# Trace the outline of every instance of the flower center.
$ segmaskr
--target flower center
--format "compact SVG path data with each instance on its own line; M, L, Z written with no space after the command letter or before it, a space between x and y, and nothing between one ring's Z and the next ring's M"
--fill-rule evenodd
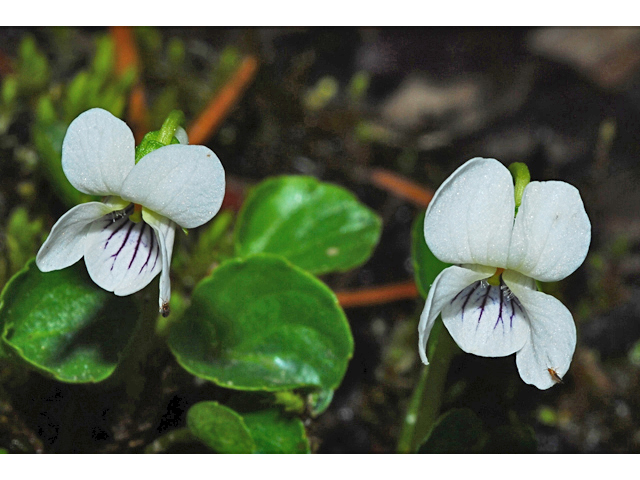
M487 279L487 283L494 286L500 286L500 280L502 273L506 270L503 268L497 268L496 271L493 276Z
M129 216L129 220L130 220L135 223L139 223L142 219L142 205L138 204L134 204L133 213Z

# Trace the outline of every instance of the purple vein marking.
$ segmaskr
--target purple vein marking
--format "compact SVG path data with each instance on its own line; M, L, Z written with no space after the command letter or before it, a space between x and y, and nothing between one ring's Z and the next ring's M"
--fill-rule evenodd
M478 320L478 325L480 324L481 318L485 310L486 303L488 298L490 298L490 295L491 287L486 290L486 291L484 295L484 298L480 307L480 312Z
M104 249L106 249L108 245L109 242L117 232L123 228L126 223L126 219L113 231L107 240L105 244ZM103 229L104 230L108 228L114 222L110 221L109 222Z
M141 271L147 266L150 259L152 253L155 247L155 234L153 231L151 235L151 240L149 250L149 252L146 260L140 269L139 274L143 272ZM145 226L146 228L146 223ZM154 265L155 267L155 262Z
M154 263L151 269L153 270L155 268L159 254L160 250L160 246L158 245L157 244L156 251L156 256L154 260ZM155 234L154 235L155 237Z
M128 269L130 269L137 255L145 230L147 225L144 222L143 225L139 234L134 252L128 267Z
M504 328L503 314L503 310L504 294L502 288L499 288L499 312L497 320L494 326L494 331L495 329L499 323L502 323Z
M461 310L461 321L464 321L464 313L466 306L472 295L477 289L480 284L478 281L469 291L463 303Z
M120 253L126 244L133 228L134 228L136 224L132 222L131 223L131 224L122 243L122 244L118 250L115 254L111 255L111 258L114 258L112 265L110 270L113 270L113 268L117 259L117 257Z

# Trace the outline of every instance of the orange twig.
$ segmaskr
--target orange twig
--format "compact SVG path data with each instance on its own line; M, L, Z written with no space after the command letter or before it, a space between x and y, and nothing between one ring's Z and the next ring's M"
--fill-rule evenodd
M122 75L132 68L138 71L139 67L139 60L138 53L132 29L129 27L110 27L110 32L115 45L115 70L118 75ZM148 129L148 123L146 102L144 88L139 80L131 89L128 108L128 122L132 127L136 141L139 142Z
M243 61L241 65L227 83L211 101L195 121L191 124L187 130L189 138L189 142L193 144L203 144L215 133L255 76L258 68L258 60L253 56L248 56Z
M418 297L419 293L415 284L412 280L402 283L392 284L357 290L335 292L341 306L345 308L363 306L367 306L392 302L397 300L412 299Z
M382 169L374 169L370 175L370 182L378 187L399 197L408 200L418 207L426 208L430 202L434 194L432 190L421 186L390 171Z
M13 63L12 59L5 54L1 49L0 52L0 75L4 76L12 73L13 71Z
M115 45L116 52L115 59L115 67L117 75L122 75L130 68L138 68L139 63L138 58L137 49L132 31L130 27L121 27L115 26L110 28L110 33Z

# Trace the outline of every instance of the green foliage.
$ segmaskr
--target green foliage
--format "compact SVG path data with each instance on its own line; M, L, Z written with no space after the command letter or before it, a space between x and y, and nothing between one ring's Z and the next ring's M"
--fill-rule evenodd
M427 297L430 286L441 271L451 265L445 263L436 258L430 250L425 241L424 232L424 222L425 214L423 211L415 220L412 226L412 260L416 284L420 293L423 298Z
M536 449L536 441L535 434L532 428L521 423L512 411L509 423L492 428L488 428L475 412L467 408L452 409L440 416L420 448L418 453L534 453Z
M212 401L198 403L189 409L187 416L187 425L195 437L217 453L253 453L256 448L255 443L245 423L240 415L231 409Z
M309 453L309 442L307 438L303 423L299 418L293 417L286 417L278 409L269 409L243 414L243 418L256 444L256 449L255 453L275 454L276 453Z
M15 82L19 91L16 96L24 96L38 92L44 88L48 83L50 78L50 68L46 57L38 47L35 39L31 36L25 36L22 40L19 49L15 77Z
M315 274L349 270L365 262L370 256L380 237L381 231L381 220L375 213L361 203L349 192L337 186L320 182L314 178L302 176L282 176L264 181L253 190L245 202L239 216L235 232L236 253L241 256L264 252L281 255L293 263Z
M43 239L43 223L41 219L30 220L28 212L26 208L21 206L13 210L10 216L6 227L5 240L6 257L0 258L0 281L3 285L5 280L10 277L24 266L27 261L34 256L40 246Z
M48 273L41 273L32 260L24 269L16 274L5 287L0 298L0 321L3 327L2 339L5 349L30 366L61 381L73 383L100 382L110 376L118 365L120 356L130 339L139 316L138 308L132 297L118 297L96 286L89 278L83 265L79 264L66 269Z
M23 108L23 104L30 104L33 99L47 87L50 77L50 68L46 57L38 47L35 39L28 34L22 40L19 47L18 56L12 73L3 77L0 89L0 133L5 133L8 129L14 118Z
M120 76L115 74L114 65L115 67L114 44L110 37L105 36L97 38L95 54L90 68L80 72L71 80L66 89L66 94L61 101L62 113L60 120L67 125L81 113L91 108L99 107L107 110L117 117L122 117L126 103L128 94L137 76L137 72L131 69Z
M472 453L478 450L479 445L483 436L483 426L482 422L472 410L466 409L452 409L439 418L426 440L420 449L418 453Z
M315 417L323 413L329 407L331 402L333 398L334 390L332 389L326 389L322 390L318 390L313 392L308 395L307 403L307 407L311 415Z
M232 389L279 391L306 387L332 389L339 385L353 351L353 341L346 318L333 292L313 276L277 256L264 254L225 262L197 286L193 294L191 305L170 331L169 346L181 365L195 375Z
M230 408L213 401L207 401L193 405L187 415L187 424L193 435L210 448L217 453L309 453L309 445L302 422L296 418L288 418L284 416L276 409L269 409L243 414L238 413Z

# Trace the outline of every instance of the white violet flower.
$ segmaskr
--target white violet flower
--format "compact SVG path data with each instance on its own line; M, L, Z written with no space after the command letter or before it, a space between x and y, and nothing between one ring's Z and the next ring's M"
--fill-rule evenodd
M524 381L541 389L548 389L567 372L576 346L576 329L571 313L558 299L537 290L535 281L550 282L561 280L576 270L584 261L590 244L591 226L578 190L562 181L532 182L525 187L521 203L514 220L515 204L513 178L507 168L495 159L474 158L459 167L437 190L426 212L424 227L426 243L437 258L453 265L442 271L431 285L419 325L419 350L422 361L427 364L426 347L429 334L439 313L452 337L463 351L485 357L499 357L516 353L517 370Z
M65 268L84 258L89 275L98 286L119 296L129 295L143 289L160 272L159 301L161 313L166 316L169 312L170 285L169 266L173 247L176 224L184 228L194 228L210 220L220 210L225 190L225 172L217 156L208 147L189 145L186 132L179 128L175 135L181 143L164 146L145 155L136 164L134 135L126 124L105 110L95 108L82 113L69 126L62 146L62 165L65 175L76 189L86 194L105 196L104 203L90 202L75 206L59 219L37 254L36 263L40 271L47 272Z

